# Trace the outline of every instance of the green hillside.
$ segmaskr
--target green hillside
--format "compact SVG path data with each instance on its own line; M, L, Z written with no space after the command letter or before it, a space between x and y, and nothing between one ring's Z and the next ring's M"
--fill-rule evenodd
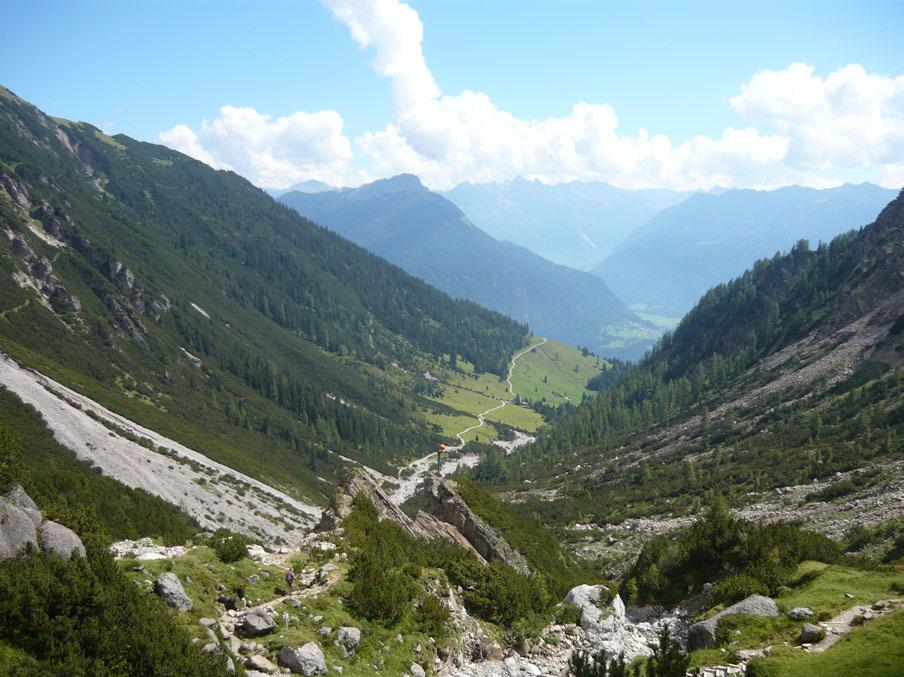
M904 195L888 205L874 224L812 249L803 241L790 252L761 262L732 282L713 288L644 362L621 373L604 391L541 432L537 443L508 458L498 476L502 486L513 488L529 478L534 484L517 496L551 520L607 522L634 515L683 514L698 509L703 495L727 492L736 506L774 488L828 479L838 474L898 456L904 436L904 310L900 272L904 267ZM880 469L872 473L873 483L883 481ZM534 492L544 492L542 501L533 501ZM556 490L556 500L548 501L549 489ZM869 474L858 486L869 486Z
M567 402L579 403L585 395L592 394L587 388L588 382L608 366L607 362L590 353L556 341L548 341L521 357L512 373L512 381L514 393L523 399L532 402L544 402L552 406L557 406Z
M124 415L253 476L314 496L341 471L335 452L392 471L415 450L430 446L433 435L423 416L424 403L397 371L419 373L444 354L457 353L482 372L504 373L510 355L525 342L527 327L472 303L448 297L362 249L295 214L232 172L216 171L173 150L120 136L111 138L88 124L52 119L6 90L0 92L0 213L7 235L0 243L0 349Z

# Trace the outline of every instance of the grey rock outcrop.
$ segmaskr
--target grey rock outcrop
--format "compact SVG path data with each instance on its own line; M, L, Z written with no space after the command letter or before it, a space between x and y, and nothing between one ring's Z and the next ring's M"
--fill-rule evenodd
M158 577L155 584L155 591L167 605L179 611L190 611L193 607L193 603L190 597L186 593L178 577L174 573L168 572L164 572Z
M424 501L427 512L442 521L454 526L485 561L499 560L523 573L530 573L526 558L508 543L505 538L472 511L456 491L453 482L434 475L425 480L423 490Z
M425 677L426 674L424 669L420 664L414 663L410 666L409 671L412 677Z
M309 677L328 673L324 654L318 645L312 641L295 649L285 644L280 651L279 657L283 664L287 666L293 673Z
M82 541L72 530L58 523L45 519L35 503L20 485L15 485L0 498L0 559L14 557L25 550L29 544L47 552L51 552L68 559L74 554L84 557L86 552Z
M43 516L38 507L28 494L26 493L21 485L16 485L6 493L3 497L9 503L25 512L32 520L37 528L43 520Z
M688 650L694 650L704 648L715 648L717 644L717 630L720 619L730 615L749 615L767 617L774 617L779 615L779 609L775 602L769 598L759 595L753 595L723 610L712 617L700 622L696 623L690 627L688 637Z
M413 535L416 535L412 520L399 508L390 501L388 497L366 471L360 468L355 468L346 475L340 487L333 495L329 508L322 513L321 520L315 528L316 533L333 529L352 512L352 504L357 495L362 494L372 502L377 511L379 520L389 519L399 524Z
M327 531L335 528L352 512L352 501L361 493L372 502L380 519L391 519L413 536L429 540L445 538L473 551L485 562L494 559L500 560L523 573L530 573L526 559L506 541L504 537L474 513L456 491L454 483L437 476L428 477L423 486L426 511L418 511L416 519L412 519L390 500L370 474L360 468L356 468L347 475L338 491L334 494L329 508L323 512L315 531Z
M338 629L337 633L336 646L342 648L348 656L355 651L359 644L361 639L361 632L359 628L343 626Z
M254 637L266 634L274 630L276 626L276 623L271 616L261 609L251 611L244 616L241 627L241 635L247 637Z
M47 520L38 528L38 540L42 550L55 553L64 559L70 559L74 556L85 557L86 551L81 539L70 529L53 521Z
M789 618L796 621L804 621L809 619L813 615L813 611L811 609L802 607L797 607L788 612Z
M20 508L5 501L0 501L0 559L5 559L15 557L26 550L28 543L37 548L37 534L35 524L30 515Z

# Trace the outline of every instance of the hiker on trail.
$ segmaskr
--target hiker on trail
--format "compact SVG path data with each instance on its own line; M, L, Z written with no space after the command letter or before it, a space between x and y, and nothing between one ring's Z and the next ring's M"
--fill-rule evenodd
M289 590L293 590L293 586L295 578L295 573L291 565L286 572L285 576L288 586Z

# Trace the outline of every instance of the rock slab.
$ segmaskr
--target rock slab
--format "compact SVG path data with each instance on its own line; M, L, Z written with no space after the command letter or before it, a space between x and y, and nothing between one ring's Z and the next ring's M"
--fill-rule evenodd
M285 644L280 651L280 660L294 673L309 677L328 673L324 654L318 645L312 641L295 649Z
M43 523L38 531L39 544L42 550L55 553L65 559L70 559L74 556L85 557L86 551L81 539L71 529L52 521L48 520Z
M774 617L779 615L779 608L772 599L759 595L753 595L727 608L710 618L692 625L689 630L688 639L688 650L693 650L705 648L715 648L718 644L716 634L720 618L732 615L749 615L767 617Z
M257 637L269 633L275 629L276 623L272 617L263 610L258 609L250 612L244 616L241 627L241 634L246 637Z
M174 573L166 572L160 575L156 581L155 586L155 591L167 605L179 611L190 611L193 607L193 603L190 597L186 593L178 577Z
M35 525L29 514L19 507L5 501L0 501L0 559L13 558L25 550L29 544L37 548L37 534Z

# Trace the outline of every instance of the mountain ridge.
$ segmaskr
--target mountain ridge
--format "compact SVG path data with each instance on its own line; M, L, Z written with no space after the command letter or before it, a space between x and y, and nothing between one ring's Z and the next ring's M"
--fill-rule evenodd
M404 174L357 187L313 194L289 193L279 199L303 214L397 264L410 273L455 296L467 298L529 324L535 333L589 348L599 353L638 358L651 342L638 341L627 347L614 347L606 336L607 326L633 324L653 334L653 329L627 309L604 285L599 285L587 274L550 262L522 247L496 240L476 227L459 208L446 198L425 188L415 175Z
M869 223L894 196L895 192L867 183L822 190L795 186L766 191L736 189L714 194L698 193L679 204L665 209L627 237L610 256L591 271L609 282L614 291L623 297L628 305L643 304L662 314L681 317L708 288L742 273L755 259L771 256L777 251L788 249L799 239L827 242L853 225Z

